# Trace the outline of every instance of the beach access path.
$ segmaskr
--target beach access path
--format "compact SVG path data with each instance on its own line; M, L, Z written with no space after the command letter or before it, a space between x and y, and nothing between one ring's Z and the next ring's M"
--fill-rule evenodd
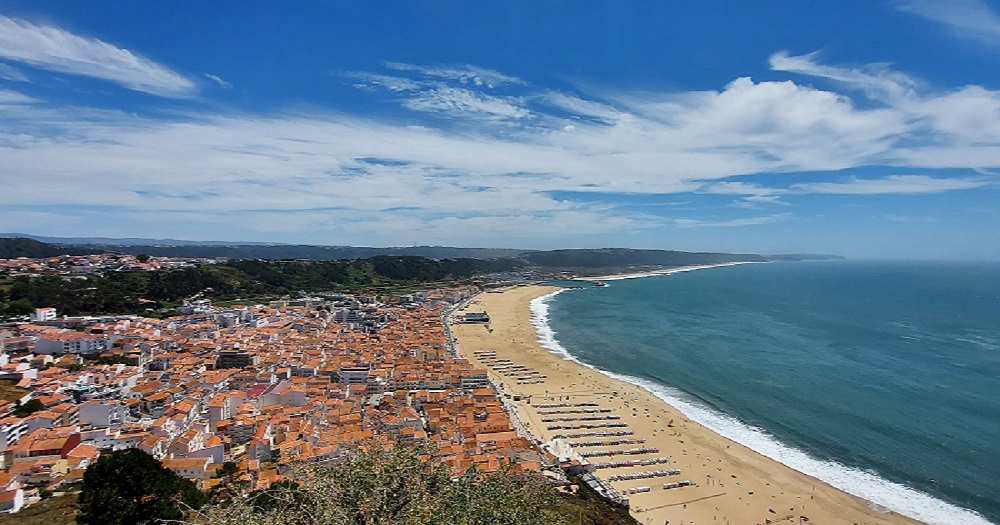
M600 479L638 477L610 483L630 501L631 513L640 523L658 525L723 525L779 523L806 523L817 524L870 525L915 524L921 523L894 513L875 510L866 502L727 439L693 421L645 389L610 377L544 349L537 341L537 331L531 323L530 300L555 291L555 287L531 285L480 294L455 314L456 318L466 311L489 313L489 324L455 324L451 326L460 355L488 371L492 380L511 396L510 405L535 439L545 443L556 435L587 434L559 439L575 445L574 451L602 454L587 459L593 464L650 459L647 465L599 468L595 473ZM663 488L663 484L690 481L692 485ZM628 494L639 487L650 487L648 492ZM673 469L681 470L678 474L663 472ZM515 393L521 401L512 401Z

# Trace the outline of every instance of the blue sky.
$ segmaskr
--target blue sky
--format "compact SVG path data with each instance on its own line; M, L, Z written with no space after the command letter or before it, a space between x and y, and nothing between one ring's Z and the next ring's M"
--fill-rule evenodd
M716 0L649 2L310 1L197 3L0 1L0 231L59 236L135 237L383 246L418 244L534 248L609 246L764 253L815 252L861 257L1000 259L1000 3L977 0L770 1L765 4Z

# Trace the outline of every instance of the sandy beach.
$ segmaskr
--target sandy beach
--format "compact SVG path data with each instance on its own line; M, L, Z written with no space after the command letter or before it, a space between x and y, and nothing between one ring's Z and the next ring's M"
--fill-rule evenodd
M453 329L461 355L488 370L495 381L503 384L505 392L520 394L521 400L515 403L520 420L527 425L534 437L545 443L560 433L580 436L561 438L570 443L590 442L598 445L573 447L578 453L645 448L658 451L588 458L591 464L661 458L662 464L598 469L595 473L604 480L617 475L679 468L681 473L610 483L629 500L632 514L639 522L658 525L710 525L784 523L805 523L803 515L813 524L910 524L921 523L897 514L873 510L868 503L763 456L686 419L684 415L648 391L610 377L549 352L538 344L535 327L531 324L529 301L557 289L545 286L525 286L480 294L453 318L465 312L488 312L490 324L454 324ZM664 489L663 484L689 480L693 485ZM627 495L629 488L650 487L649 492ZM553 429L549 427L589 425L594 428ZM615 440L628 440L622 444L606 444Z
M662 275L667 275L675 273L717 267L732 266L746 264L760 264L753 262L742 262L736 262L700 265L678 266L652 270L628 273L620 273L576 278L573 280L586 281L608 281L638 278Z

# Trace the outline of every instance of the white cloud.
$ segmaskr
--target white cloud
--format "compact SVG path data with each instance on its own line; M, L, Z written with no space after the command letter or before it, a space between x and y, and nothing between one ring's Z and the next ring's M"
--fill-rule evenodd
M934 92L921 82L904 74L893 71L884 65L854 69L823 65L817 62L815 54L794 57L778 54L772 57L772 68L835 80L863 91L886 106L882 113L900 124L896 132L887 134L885 138L897 143L877 160L879 164L930 167L964 167L976 169L987 169L1000 165L1000 91L989 90L981 86L966 86L952 91Z
M739 78L730 83L723 91L659 95L648 94L619 96L615 98L631 115L619 128L643 127L644 134L654 136L663 144L690 152L712 152L710 160L738 159L748 173L774 171L834 170L866 163L877 163L877 159L891 149L896 136L906 131L907 123L898 113L882 109L864 110L856 108L847 96L798 85L792 82L755 82L749 78Z
M515 98L492 96L466 89L441 86L436 88L424 91L403 103L405 107L413 110L443 114L447 116L463 116L484 115L491 118L508 119L521 119L529 116L530 112L519 104Z
M717 228L741 227L776 223L785 221L793 218L792 213L783 213L773 215L718 221L682 218L672 221L678 226L684 228L704 228L708 227Z
M19 70L8 64L0 63L0 79L1 79L19 82L28 82L29 80L27 76Z
M699 191L703 193L716 194L747 195L761 197L777 196L778 194L788 193L788 190L764 187L754 183L738 182L718 182L703 186Z
M705 185L699 189L699 193L730 195L738 195L745 196L733 201L730 205L734 207L752 209L767 205L790 205L781 200L781 196L791 192L785 189L764 187L757 184L742 182L718 182Z
M422 73L412 78L400 75L348 74L412 110L448 117L430 120L416 112L406 124L312 109L297 113L176 115L168 120L115 111L53 105L13 92L0 92L0 164L0 208L72 209L113 202L116 216L160 228L147 216L176 222L195 232L205 223L234 233L213 236L248 239L246 232L315 232L333 240L361 234L410 244L416 231L425 243L460 230L471 237L486 227L511 236L556 238L571 230L580 235L649 230L667 224L682 228L751 226L789 220L790 213L718 221L696 216L669 219L641 214L635 194L705 193L738 197L732 206L744 208L787 205L782 199L795 194L929 193L982 187L992 176L952 178L912 175L831 182L828 171L875 165L900 167L1000 168L998 93L977 86L942 94L926 93L870 110L857 107L848 95L790 82L758 82L741 77L718 91L675 93L602 93L594 100L524 86L499 93ZM814 182L789 186L788 174L806 171ZM558 197L586 192L611 196ZM756 182L764 172L771 188Z
M937 218L927 216L921 217L917 217L902 215L891 214L883 216L884 219L892 222L903 223L919 223L938 222Z
M384 62L385 67L399 71L415 72L427 76L457 81L464 84L470 84L480 87L493 88L504 85L522 85L526 83L521 79L488 69L470 65L446 66L424 66L395 62Z
M397 76L385 75L361 72L356 72L345 75L363 82L355 85L362 88L379 87L395 92L416 91L425 87L428 84Z
M825 65L817 61L818 56L816 52L805 55L791 56L786 52L779 52L771 56L769 62L772 70L789 72L825 78L841 82L854 88L863 90L871 97L883 101L896 102L911 98L921 86L920 82L910 76L894 71L886 64L869 64L862 68L849 68Z
M524 119L532 114L518 97L493 95L477 89L485 84L481 81L470 82L461 70L449 69L443 70L399 63L386 63L387 67L404 72L415 72L428 76L457 81L451 84L438 80L415 79L394 75L387 75L365 72L352 72L344 76L360 81L354 85L361 89L373 90L379 88L404 96L400 103L405 107L415 111L431 113L455 119L477 119L484 118L496 121ZM471 66L465 66L471 71L488 72Z
M960 37L973 39L994 45L1000 44L1000 17L990 7L987 3L981 0L950 0L946 1L932 0L901 0L895 3L899 10L912 13L938 23L945 25Z
M574 115L593 118L602 119L611 122L628 117L628 115L609 105L599 102L583 99L574 95L570 95L563 93L553 91L545 93L541 96L541 100L553 106L569 112Z
M885 194L918 194L971 189L982 187L992 184L989 180L965 178L934 178L922 175L896 175L878 179L865 179L853 178L846 182L822 182L798 184L792 185L792 189L806 193L838 194L842 195Z
M193 96L196 86L192 81L164 66L126 50L94 38L83 37L53 26L37 25L27 21L0 15L0 57L39 68L58 72L91 77L111 81L129 89L164 97L181 98Z
M908 105L904 109L929 120L934 131L947 139L942 142L951 145L957 145L1000 146L1000 92L988 90L979 86L968 86L952 92L926 98Z
M14 105L29 104L37 102L37 100L31 97L18 92L0 89L0 106L9 105Z
M205 73L205 77L211 80L217 84L221 87L225 89L232 89L233 85L225 80L218 76L213 74Z

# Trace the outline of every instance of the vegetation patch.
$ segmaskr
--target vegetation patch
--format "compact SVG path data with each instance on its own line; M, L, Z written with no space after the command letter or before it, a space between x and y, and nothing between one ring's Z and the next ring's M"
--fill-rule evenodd
M25 389L17 387L16 385L18 381L9 379L2 379L0 382L0 400L10 402L14 402L20 399L29 393L29 391Z

